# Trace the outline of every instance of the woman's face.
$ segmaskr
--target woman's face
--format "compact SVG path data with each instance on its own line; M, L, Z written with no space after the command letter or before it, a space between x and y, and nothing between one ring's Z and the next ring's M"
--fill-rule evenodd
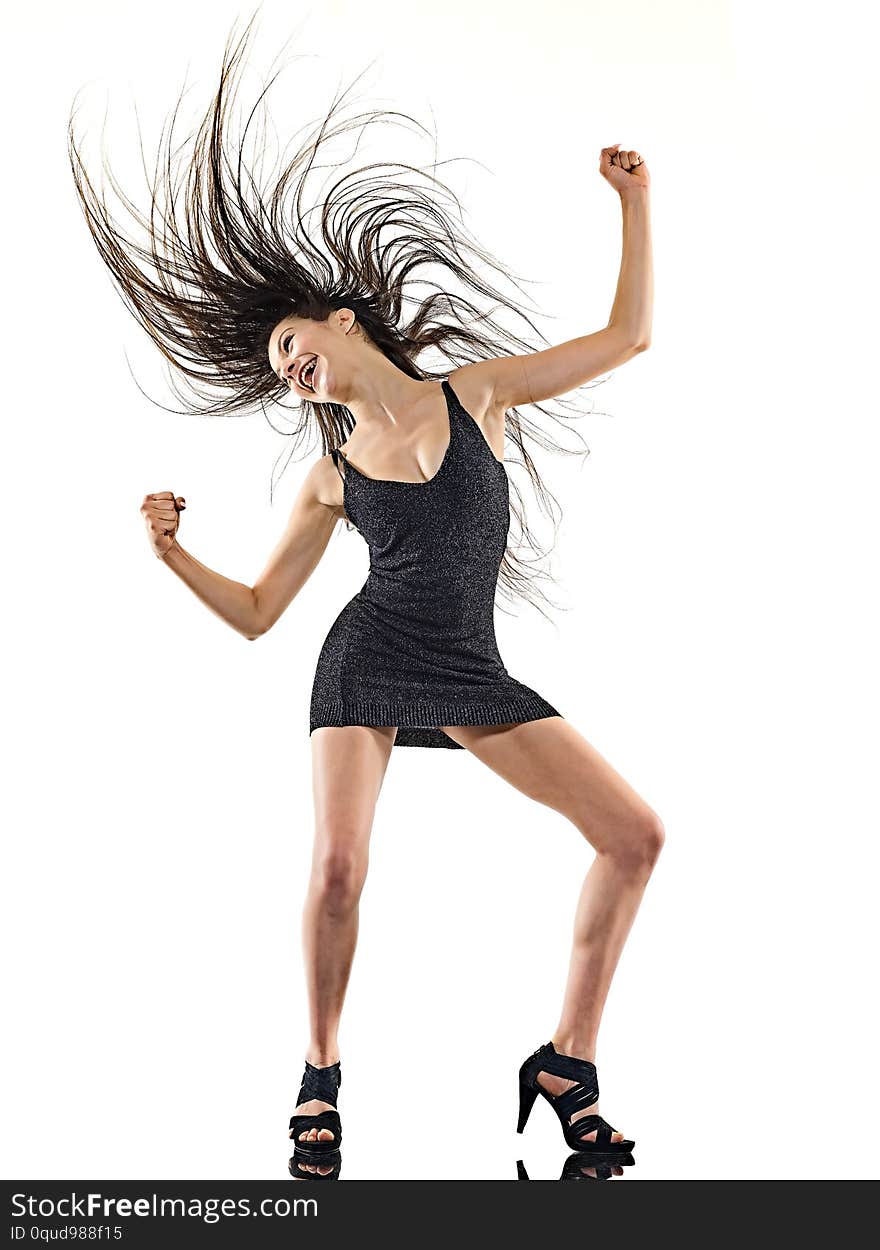
M354 313L347 308L334 311L325 322L290 315L273 328L269 338L268 354L271 368L300 398L316 401L344 403L349 378L353 375L353 349L356 336L351 333L355 320Z

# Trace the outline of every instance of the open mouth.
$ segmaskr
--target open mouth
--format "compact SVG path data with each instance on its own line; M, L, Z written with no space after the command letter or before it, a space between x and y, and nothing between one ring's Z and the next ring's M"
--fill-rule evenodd
M300 368L297 376L299 384L305 389L312 391L314 390L312 383L317 362L317 357L313 357Z

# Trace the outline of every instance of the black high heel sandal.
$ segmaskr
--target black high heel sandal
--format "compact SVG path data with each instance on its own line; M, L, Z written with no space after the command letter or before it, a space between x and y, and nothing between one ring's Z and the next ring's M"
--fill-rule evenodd
M328 1154L339 1149L341 1144L341 1121L336 1105L339 1088L341 1084L341 1066L340 1061L319 1069L306 1060L304 1074L296 1105L315 1099L330 1103L333 1109L327 1109L315 1114L292 1114L289 1124L289 1135L295 1142L297 1150L312 1155ZM332 1139L299 1141L299 1133L312 1129L326 1128L335 1134Z
M536 1050L521 1066L519 1073L519 1111L517 1132L522 1134L536 1098L540 1094L547 1100L558 1117L566 1143L575 1152L607 1155L630 1152L635 1144L632 1140L611 1141L612 1133L617 1131L599 1115L586 1115L571 1124L571 1116L599 1100L599 1089L595 1064L591 1062L557 1052L551 1041ZM578 1082L555 1097L537 1082L537 1075L542 1072ZM596 1141L584 1140L582 1134L596 1130Z

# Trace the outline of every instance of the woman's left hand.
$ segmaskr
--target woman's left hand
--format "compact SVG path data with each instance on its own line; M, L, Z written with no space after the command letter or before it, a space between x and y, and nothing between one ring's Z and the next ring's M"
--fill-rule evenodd
M647 167L639 152L632 150L619 151L620 145L615 144L601 150L600 159L600 173L623 198L643 192L650 188L650 177Z

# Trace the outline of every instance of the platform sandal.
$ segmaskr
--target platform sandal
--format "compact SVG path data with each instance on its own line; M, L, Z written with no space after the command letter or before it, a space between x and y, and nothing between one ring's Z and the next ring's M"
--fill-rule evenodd
M305 1152L313 1156L327 1154L340 1148L341 1142L341 1121L336 1105L338 1093L341 1083L341 1066L339 1061L325 1067L316 1067L306 1060L304 1076L297 1100L297 1106L314 1099L329 1103L333 1109L326 1109L316 1114L294 1113L289 1121L289 1137L295 1140L297 1150ZM335 1137L328 1139L300 1141L299 1134L314 1128L318 1130L323 1128L332 1132Z
M557 1052L552 1042L547 1042L536 1050L521 1066L519 1072L519 1109L517 1132L522 1134L538 1093L548 1101L559 1119L566 1143L575 1152L607 1155L631 1152L635 1143L630 1140L612 1141L612 1134L617 1131L599 1115L586 1115L571 1123L572 1115L599 1101L599 1090L596 1068L592 1062ZM537 1082L537 1075L542 1072L577 1082L556 1097ZM596 1130L596 1141L584 1140L582 1135Z

